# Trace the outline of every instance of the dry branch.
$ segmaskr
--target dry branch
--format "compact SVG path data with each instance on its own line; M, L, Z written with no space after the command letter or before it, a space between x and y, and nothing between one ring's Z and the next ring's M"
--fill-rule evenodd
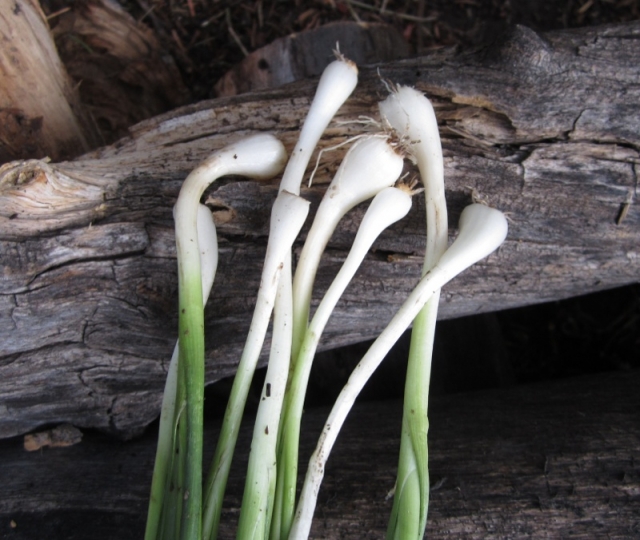
M138 432L157 415L164 373L176 335L176 268L171 209L182 179L209 152L251 132L273 130L291 150L315 87L313 81L302 81L279 89L201 103L137 124L126 139L74 161L51 165L36 161L11 163L0 169L0 258L3 268L0 294L0 378L1 436L15 435L49 422L64 422L110 430L128 436ZM637 202L640 137L640 68L637 62L640 23L539 35L521 26L492 45L468 54L445 50L431 56L362 69L362 84L329 130L322 145L331 146L366 128L339 122L377 114L376 102L387 93L380 78L420 88L434 100L443 138L451 235L462 207L477 197L508 213L512 223L509 238L500 251L459 278L443 292L440 314L445 318L543 302L636 282L640 273L640 213ZM252 309L264 250L269 211L277 186L232 178L215 185L208 195L219 225L221 264L207 314L209 382L233 373ZM384 235L341 302L327 330L325 348L369 339L380 331L419 277L424 238L423 207L417 203L409 218ZM363 210L350 217L333 239L319 276L319 289L326 288L343 258ZM345 151L325 152L314 186L302 192L316 202Z

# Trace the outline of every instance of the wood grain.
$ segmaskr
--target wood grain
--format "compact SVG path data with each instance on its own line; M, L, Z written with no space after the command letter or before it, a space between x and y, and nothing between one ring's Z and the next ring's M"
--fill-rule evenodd
M133 126L130 137L71 162L48 164L41 161L15 162L0 167L0 259L3 270L0 282L0 437L10 437L49 423L65 422L105 430L127 437L138 433L157 416L165 371L176 336L177 281L171 210L183 178L210 152L252 132L273 131L291 150L314 91L314 81L304 81L273 90L210 101L186 107ZM440 313L445 318L534 304L637 282L640 271L640 211L637 201L640 137L638 48L640 23L540 34L519 26L489 46L471 52L441 51L430 56L361 69L361 84L327 132L321 146L326 149L372 126L342 123L362 116L377 117L377 101L387 94L383 80L416 86L433 100L443 139L451 237L462 208L476 198L503 210L510 218L510 234L501 250L454 280L443 292ZM218 223L221 253L218 277L207 310L207 381L232 375L243 344L257 288L266 239L269 211L278 182L260 183L230 177L215 184L206 195ZM417 197L410 216L382 236L334 313L322 345L326 349L369 339L381 330L419 278L424 239L424 206ZM318 276L316 300L339 268L365 209L358 207L333 236ZM313 186L301 191L316 204L346 149L324 152Z

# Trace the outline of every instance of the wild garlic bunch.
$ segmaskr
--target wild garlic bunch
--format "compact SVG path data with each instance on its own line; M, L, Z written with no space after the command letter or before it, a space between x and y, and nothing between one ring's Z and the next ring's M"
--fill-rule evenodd
M443 160L436 119L430 102L419 91L401 86L379 105L384 131L359 137L343 159L317 210L294 273L290 251L309 213L309 203L300 196L300 185L313 152L329 122L357 85L357 67L339 54L322 75L299 138L284 171L272 212L263 271L253 316L228 403L211 468L204 489L202 479L204 363L204 305L211 289L217 263L216 231L209 210L200 202L204 189L218 177L230 174L269 179L282 171L287 156L281 143L270 134L246 138L213 154L187 177L174 208L179 284L179 336L169 369L162 406L159 436L145 539L211 540L217 538L224 493L250 385L272 316L272 341L269 362L253 433L237 539L307 539L325 466L338 433L358 393L400 335L414 323L405 395L398 477L387 538L417 539L423 536L426 525L429 489L427 441L427 408L431 358L440 288L456 275L497 248L507 235L506 219L500 212L475 203L462 212L458 237L449 248ZM355 369L333 407L308 468L300 497L296 504L300 423L311 365L325 327L337 303L379 234L409 212L415 187L399 181L406 156L417 164L425 190L427 231L424 268L421 280ZM339 221L354 207L372 198L345 262L310 318L314 280L323 253Z

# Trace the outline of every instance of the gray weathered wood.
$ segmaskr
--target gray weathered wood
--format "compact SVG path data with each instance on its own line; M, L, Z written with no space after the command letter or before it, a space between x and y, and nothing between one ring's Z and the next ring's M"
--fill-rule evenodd
M128 436L138 432L157 415L164 374L176 335L176 269L171 208L184 176L211 151L253 131L274 131L291 150L315 87L311 80L278 89L206 102L183 108L132 127L131 137L74 161L52 165L40 162L12 163L0 168L0 258L3 270L0 286L0 436L12 436L52 421L108 430ZM416 86L432 97L441 128L452 235L461 209L475 196L508 213L511 223L509 238L499 251L455 280L443 293L440 314L446 318L543 302L636 282L640 273L640 211L637 200L640 135L640 67L637 62L640 22L623 25L537 35L521 26L493 45L468 54L445 50L432 56L361 69L361 87L338 114L337 122L377 115L376 102L387 94L382 79ZM232 374L245 334L257 289L271 203L277 182L260 183L233 178L218 182L207 195L219 225L221 262L207 314L207 377L210 382ZM424 237L423 203L418 199L409 217L382 236L340 304L326 331L325 349L376 336L419 278ZM325 289L344 257L363 211L359 209L343 224L331 242L318 279L319 290ZM325 152L313 187L301 191L316 203L345 150ZM321 145L326 148L364 131L367 126L333 123Z
M473 538L636 538L640 532L640 465L637 458L640 441L640 371L612 373L511 388L432 398L430 406L430 470L432 487L427 534L428 539ZM8 537L17 540L79 538L101 540L142 538L155 445L155 432L149 432L143 439L122 443L89 432L77 446L25 453L20 440L0 441L0 517ZM400 432L401 402L363 402L350 415L329 461L310 538L354 540L383 538L392 502L386 495L394 485ZM221 539L233 539L244 483L244 472L251 429L249 422L242 431L223 515ZM309 455L328 411L315 409L306 412L303 433L303 455ZM210 424L206 434L208 454L216 437L217 426ZM16 526L9 535L7 531L11 519Z

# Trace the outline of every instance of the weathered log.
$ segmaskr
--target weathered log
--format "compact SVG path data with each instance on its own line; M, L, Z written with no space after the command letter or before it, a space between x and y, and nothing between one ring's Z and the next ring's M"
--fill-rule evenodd
M492 390L432 398L430 406L430 456L431 492L427 538L636 538L640 531L640 465L638 461L640 413L639 370L540 383L503 390ZM85 538L97 540L142 539L155 446L155 429L141 439L123 443L89 432L79 445L26 453L20 439L0 442L0 517L6 531L12 521L16 527L6 536L15 540ZM311 538L357 540L382 538L393 500L387 496L395 483L402 403L391 401L360 403L349 417L327 466ZM233 538L242 494L251 427L248 423L242 432L223 515L221 538ZM309 456L328 411L316 409L306 412L303 433L303 456ZM206 436L208 452L216 438L217 426L210 424Z
M273 130L291 150L315 87L311 80L274 90L211 101L187 107L134 126L130 137L75 161L51 165L37 161L9 164L0 170L0 257L3 269L0 300L0 366L0 436L12 436L52 421L110 430L128 436L138 432L156 416L167 362L176 336L176 268L171 208L185 174L211 151L251 132ZM636 282L640 273L640 211L636 200L640 141L640 67L637 62L640 22L622 25L551 33L541 36L521 26L492 45L468 54L445 50L427 57L362 69L361 86L340 112L337 121L377 115L376 102L387 93L382 79L415 86L433 98L442 133L452 234L462 208L476 196L508 213L512 224L508 240L498 252L465 273L443 291L440 314L446 318L543 302ZM232 374L244 340L258 284L271 202L276 192L276 182L262 183L233 178L218 182L207 195L219 225L221 264L207 312L207 379L213 381ZM424 237L424 208L418 197L410 217L383 235L339 305L326 331L325 349L375 337L419 278ZM332 240L318 277L318 290L325 289L343 259L363 209L348 218ZM345 150L324 152L314 186L301 192L316 203ZM325 148L371 127L334 122L321 145Z

